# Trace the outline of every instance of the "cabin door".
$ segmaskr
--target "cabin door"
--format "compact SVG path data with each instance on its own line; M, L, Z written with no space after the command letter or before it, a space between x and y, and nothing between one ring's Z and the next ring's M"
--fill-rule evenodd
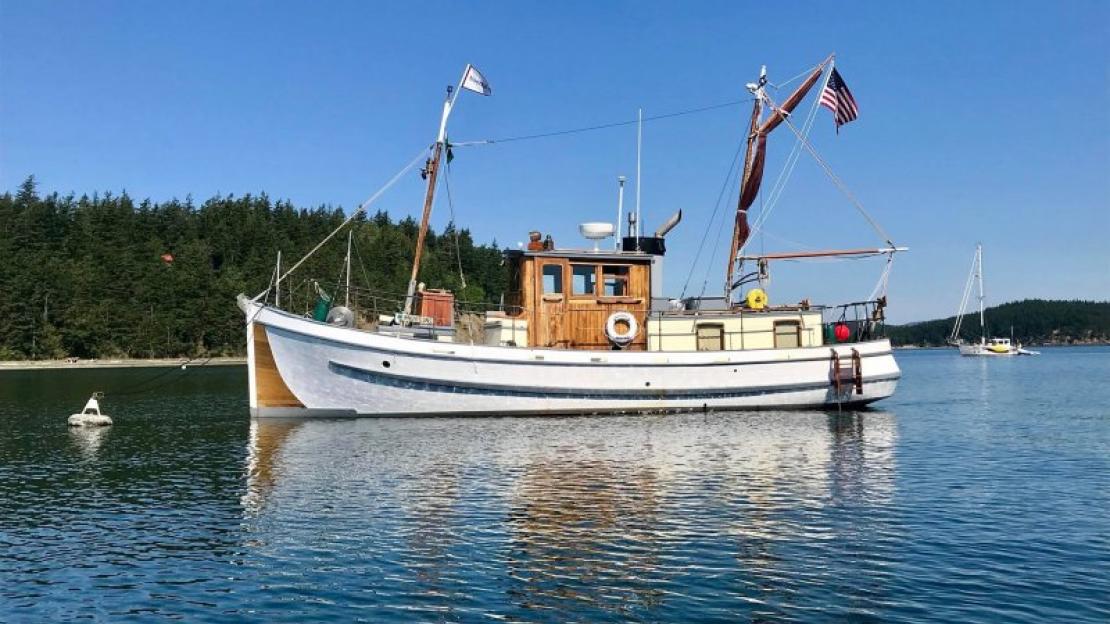
M535 315L535 327L536 347L566 347L567 341L564 330L566 307L566 264L559 260L540 261L538 285L536 290Z

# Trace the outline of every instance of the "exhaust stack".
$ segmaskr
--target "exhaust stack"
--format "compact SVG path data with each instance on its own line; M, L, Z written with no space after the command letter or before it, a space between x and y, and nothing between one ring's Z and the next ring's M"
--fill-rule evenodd
M673 215L661 226L655 231L655 237L660 238L664 237L668 233L682 220L682 211L681 209Z

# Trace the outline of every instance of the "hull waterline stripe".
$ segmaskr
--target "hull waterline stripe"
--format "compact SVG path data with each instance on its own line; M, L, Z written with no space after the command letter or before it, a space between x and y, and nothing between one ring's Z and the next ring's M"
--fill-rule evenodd
M529 387L422 380L387 374L329 360L328 368L332 371L345 377L379 385L409 390L440 393L547 399L628 400L653 401L739 398L810 390L833 389L829 381L757 387L743 389L725 388L694 390L588 389L575 389L548 387ZM899 380L900 374L872 378L865 380L864 384Z

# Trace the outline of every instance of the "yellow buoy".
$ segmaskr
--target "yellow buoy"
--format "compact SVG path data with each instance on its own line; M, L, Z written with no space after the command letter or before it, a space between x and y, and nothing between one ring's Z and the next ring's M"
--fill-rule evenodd
M766 307L768 301L767 294L761 288L756 288L749 291L746 296L746 303L748 308L755 310L760 310Z

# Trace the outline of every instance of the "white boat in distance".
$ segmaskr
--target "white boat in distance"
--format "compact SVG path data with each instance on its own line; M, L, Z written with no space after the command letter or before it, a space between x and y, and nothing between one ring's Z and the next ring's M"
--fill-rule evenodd
M978 244L965 288L960 307L954 326L949 338L949 343L958 347L960 354L964 356L993 356L1039 355L1040 352L1024 349L1020 343L1016 343L1010 338L987 338L985 321L984 294L982 272L982 245ZM963 318L972 287L973 280L977 280L980 317L981 335L978 343L970 343L959 337Z
M439 132L423 171L428 185L408 293L391 310L363 303L350 283L350 236L348 240L345 306L335 306L323 295L312 310L298 312L281 309L281 284L308 256L283 273L279 261L269 288L252 299L240 294L238 303L246 316L250 409L256 417L492 415L637 413L732 409L839 407L864 405L891 396L901 375L888 340L883 337L886 276L897 248L885 236L886 247L812 252L747 255L743 251L752 231L747 215L761 184L767 135L784 121L814 156L806 136L818 107L815 101L803 133L787 117L824 75L827 92L833 57L814 67L798 89L780 106L765 92L766 74L748 87L754 98L723 297L666 298L661 289L666 234L681 220L681 210L652 235L644 236L637 211L615 249L600 250L597 241L614 233L609 224L582 224L581 233L595 242L593 249L563 249L533 231L527 248L504 252L510 287L498 304L476 312L447 292L418 286L421 255L446 140L446 123L462 88L489 95L488 83L468 65L457 89L448 89ZM818 257L881 256L887 261L879 286L868 300L835 306L769 304L766 290L771 262ZM352 223L367 201L308 255Z

